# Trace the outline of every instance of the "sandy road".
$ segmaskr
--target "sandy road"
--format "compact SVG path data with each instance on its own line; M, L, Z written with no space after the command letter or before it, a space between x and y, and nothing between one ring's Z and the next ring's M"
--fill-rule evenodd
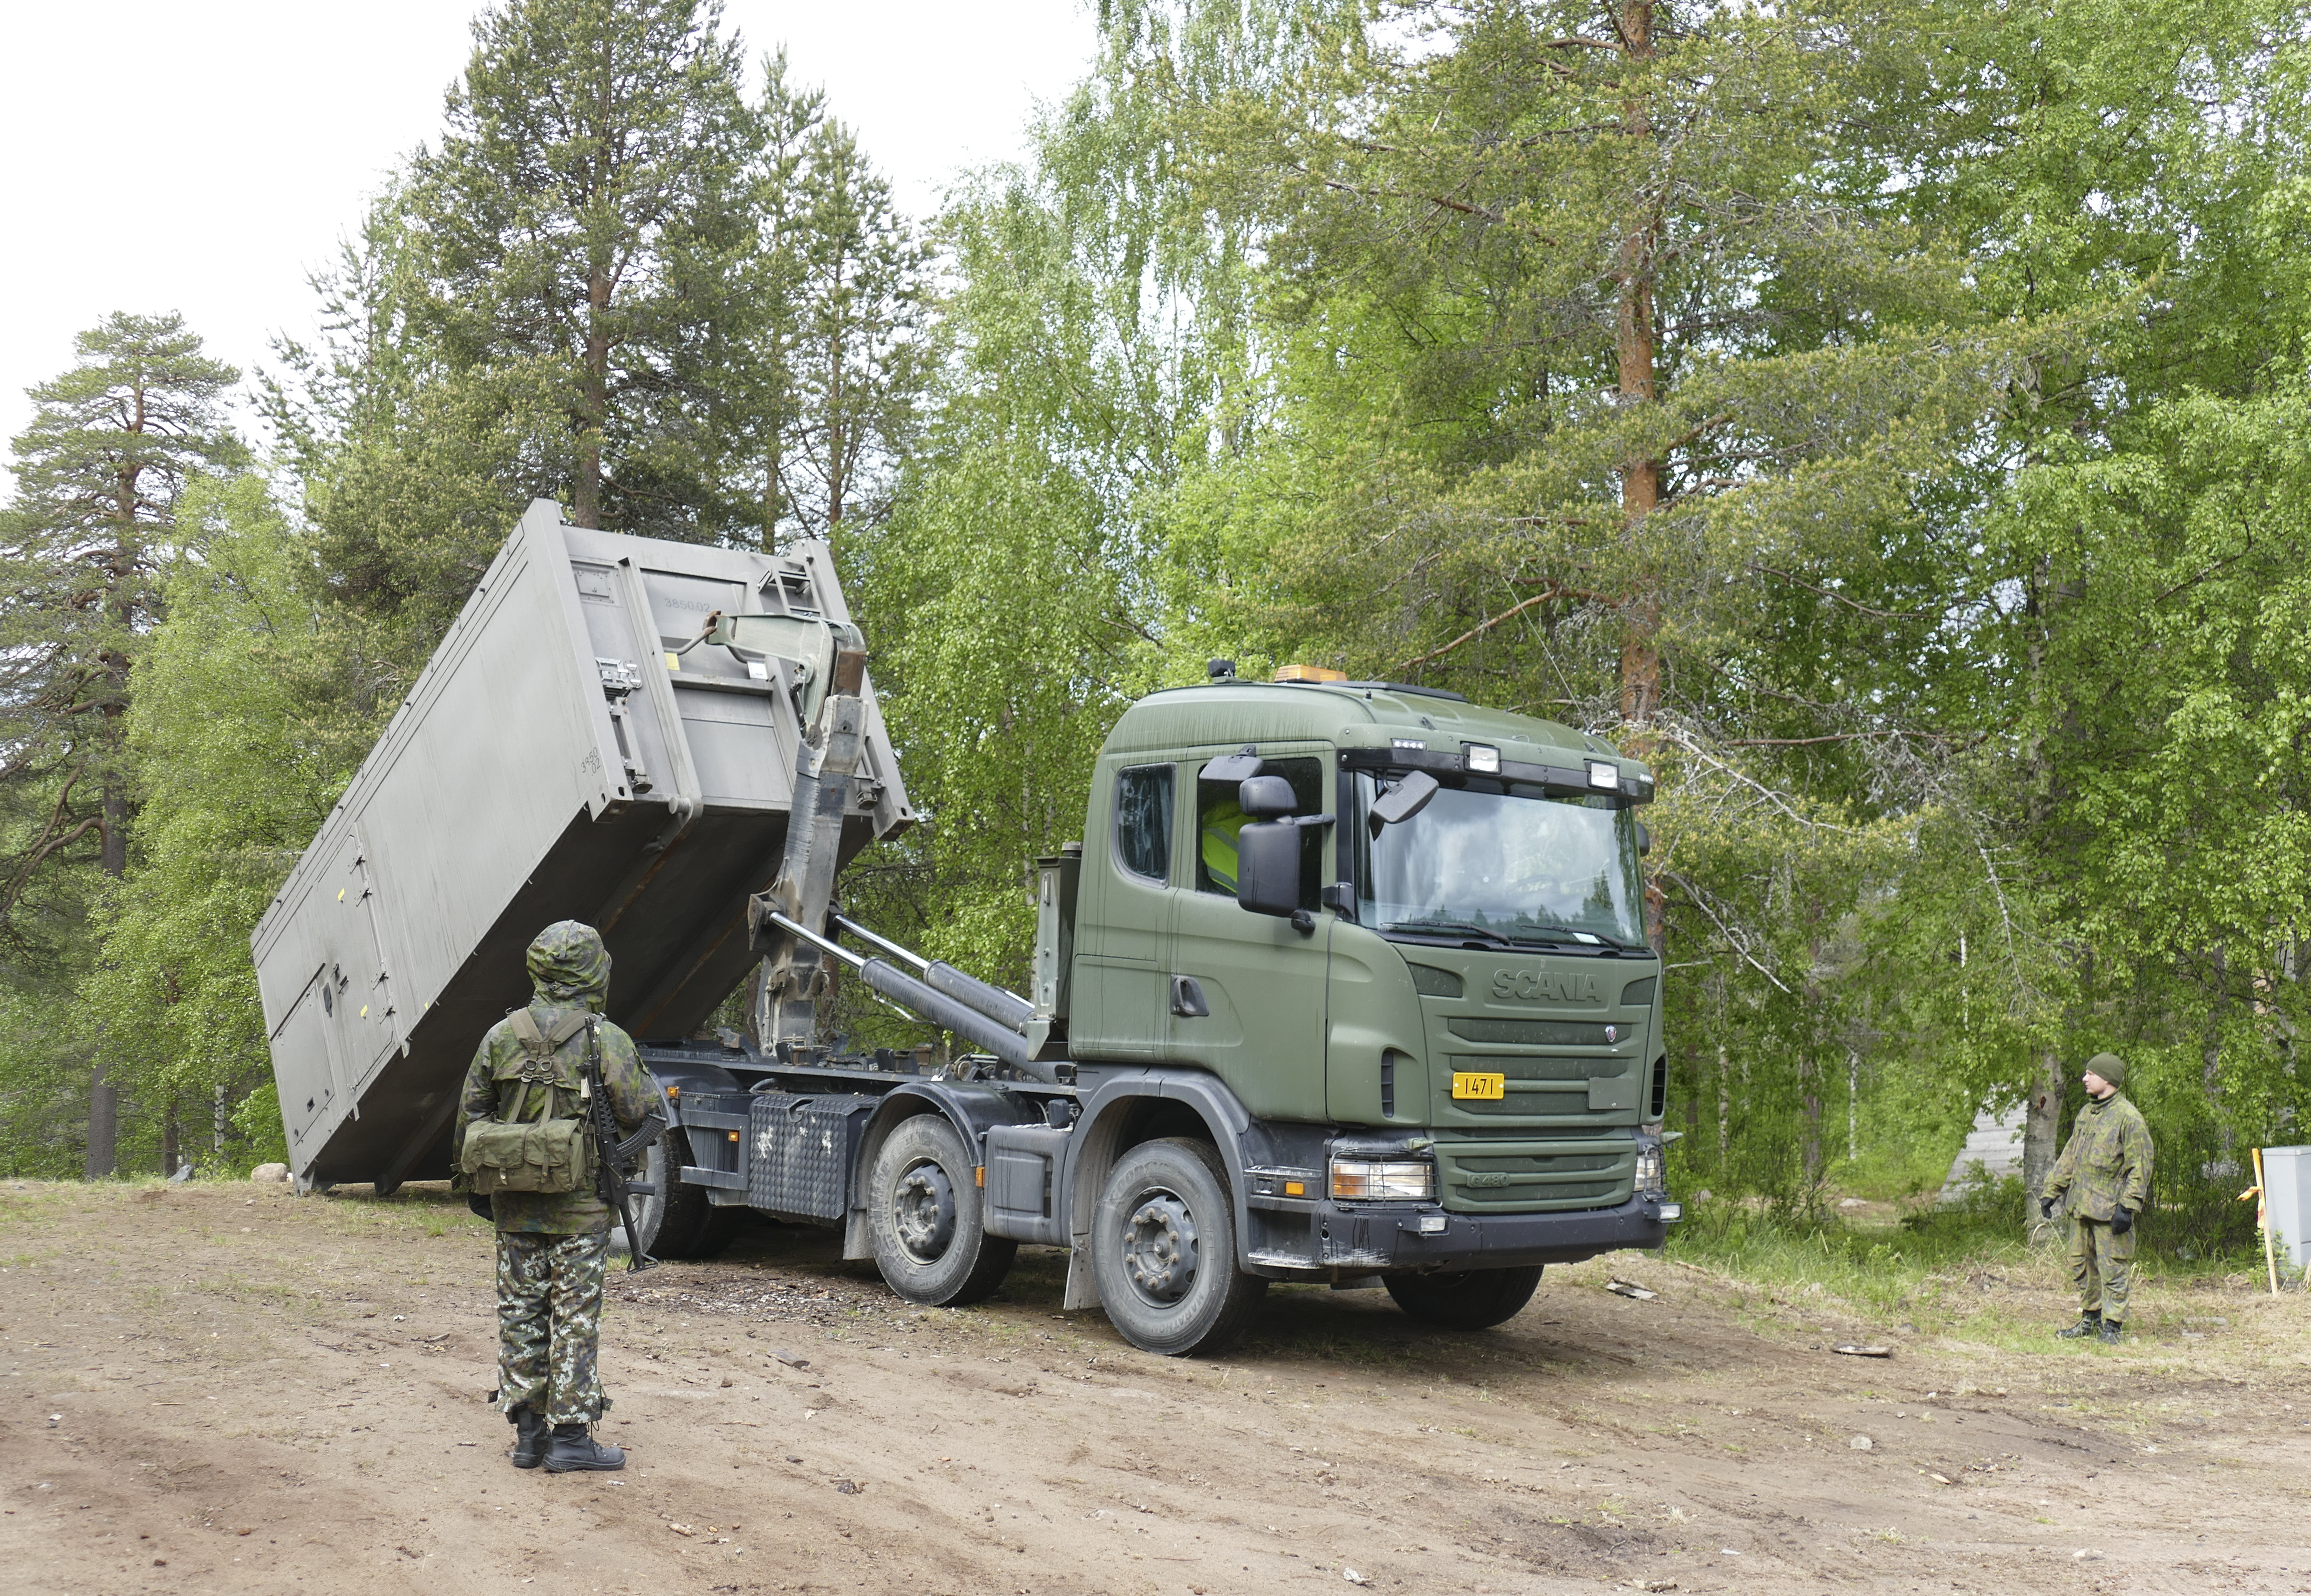
M2211 1339L2152 1339L2135 1350L2009 1352L1899 1335L1891 1362L1858 1362L1817 1348L1865 1328L1649 1257L1611 1260L1663 1295L1638 1303L1602 1291L1607 1261L1552 1273L1531 1309L1502 1330L1457 1338L1417 1330L1378 1292L1278 1291L1251 1341L1225 1361L1171 1363L1132 1351L1094 1313L1060 1314L1058 1255L1026 1253L999 1302L965 1312L908 1308L815 1234L763 1227L719 1261L614 1278L604 1364L616 1405L605 1431L633 1452L624 1475L554 1478L507 1467L508 1427L483 1404L493 1357L487 1232L437 1195L385 1204L216 1184L169 1190L4 1184L0 1185L0 1580L22 1592L516 1592L528 1583L592 1592L1245 1592L1296 1588L1500 1593L1639 1588L1713 1591L2311 1591L2311 1341L2303 1301L2225 1297Z

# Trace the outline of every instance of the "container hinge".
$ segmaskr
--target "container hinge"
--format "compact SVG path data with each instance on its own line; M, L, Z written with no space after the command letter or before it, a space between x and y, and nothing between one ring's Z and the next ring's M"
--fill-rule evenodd
M632 662L598 657L596 660L630 789L637 795L650 791L654 784L636 754L635 738L628 719L626 700L642 685L637 666Z

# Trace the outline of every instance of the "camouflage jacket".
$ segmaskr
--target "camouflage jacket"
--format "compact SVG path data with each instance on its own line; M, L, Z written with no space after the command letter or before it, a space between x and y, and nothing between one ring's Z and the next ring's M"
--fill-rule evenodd
M2141 1112L2121 1094L2115 1093L2098 1102L2089 1102L2080 1113L2070 1137L2047 1180L2041 1196L2062 1201L2065 1212L2100 1221L2111 1220L2119 1208L2139 1214L2147 1199L2152 1171L2154 1144Z
M613 1224L612 1209L591 1189L566 1194L497 1192L492 1199L496 1225L501 1231L571 1234L602 1233ZM452 1154L453 1166L470 1123L500 1115L502 1092L510 1096L521 1082L500 1077L519 1071L525 1052L510 1016L489 1030L479 1047L466 1078ZM598 1023L602 1072L621 1132L630 1134L659 1102L658 1085L642 1066L632 1041L622 1028L604 1019ZM578 1117L585 1107L573 1086L582 1077L589 1044L587 1029L580 1027L554 1054L562 1079L573 1084L530 1090L522 1100L522 1121ZM585 1004L539 997L528 1007L541 1033L550 1036L555 1024L584 1012Z

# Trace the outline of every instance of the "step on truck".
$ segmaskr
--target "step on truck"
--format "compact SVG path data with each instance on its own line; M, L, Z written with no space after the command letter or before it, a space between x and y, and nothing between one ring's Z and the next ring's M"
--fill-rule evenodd
M1502 1323L1529 1301L1546 1266L1661 1243L1681 1212L1663 1184L1661 964L1644 941L1642 866L1652 773L1591 736L1437 691L1296 667L1254 683L1216 660L1205 684L1153 693L1121 713L1094 769L1082 838L1027 869L1037 921L1029 993L1016 994L911 952L839 909L842 868L913 820L853 624L823 545L759 555L572 528L544 501L531 508L252 938L299 1187L442 1178L462 1071L484 1029L528 995L519 954L537 928L565 916L598 925L615 958L608 1014L639 1038L672 1127L648 1156L638 1226L646 1252L708 1256L746 1213L832 1227L907 1301L959 1306L993 1293L1022 1243L1066 1249L1065 1308L1100 1308L1134 1346L1166 1355L1218 1351L1247 1327L1270 1280L1382 1286L1416 1320L1461 1330ZM950 1049L848 1049L830 1035L836 981L850 980L955 1038ZM707 1028L742 985L747 1025Z

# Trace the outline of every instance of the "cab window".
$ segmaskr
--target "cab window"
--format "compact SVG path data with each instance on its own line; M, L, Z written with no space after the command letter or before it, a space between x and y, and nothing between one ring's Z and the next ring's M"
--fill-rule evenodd
M1197 786L1197 837L1195 885L1199 891L1233 897L1236 891L1236 835L1247 822L1238 804L1240 783L1199 780ZM1325 812L1323 767L1319 759L1304 757L1266 760L1262 773L1282 776L1291 783L1295 798L1295 813L1306 815ZM1303 906L1313 908L1321 879L1322 850L1330 835L1329 829L1311 827L1303 832Z
M1167 763L1124 768L1117 773L1115 802L1117 860L1131 875L1159 883L1168 879L1173 803L1174 765Z

